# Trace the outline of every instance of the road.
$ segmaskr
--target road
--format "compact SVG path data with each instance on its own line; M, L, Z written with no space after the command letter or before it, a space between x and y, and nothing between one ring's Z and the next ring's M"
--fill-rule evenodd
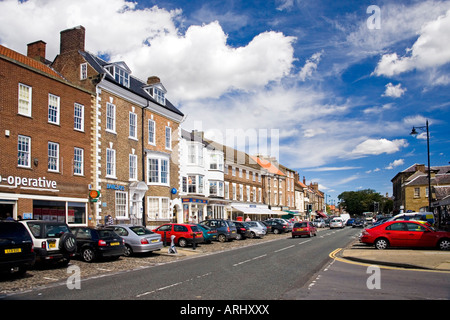
M101 277L81 279L80 289L70 289L64 284L56 285L22 294L14 295L14 299L35 299L66 300L70 299L131 300L149 299L154 300L242 300L273 300L282 299L284 294L306 284L314 274L321 270L331 260L329 254L337 248L342 248L349 244L360 231L350 228L345 229L321 230L315 238L291 238L289 234L281 236L279 240L180 261Z

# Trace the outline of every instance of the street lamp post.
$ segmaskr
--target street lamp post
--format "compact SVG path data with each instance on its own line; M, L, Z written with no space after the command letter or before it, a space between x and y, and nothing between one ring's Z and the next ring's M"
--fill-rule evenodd
M427 147L428 165L428 210L431 211L431 206L432 198L431 200L432 195L431 188L431 174L430 159L430 155L429 136L429 127L428 120L426 120L426 126L418 127L413 127L412 131L411 131L410 135L417 135L418 133L416 129L426 130L427 136Z

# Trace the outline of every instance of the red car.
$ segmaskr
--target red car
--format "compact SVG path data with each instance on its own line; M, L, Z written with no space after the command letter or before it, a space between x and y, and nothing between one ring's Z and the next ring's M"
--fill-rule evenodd
M360 237L360 242L373 245L378 249L385 249L389 247L437 247L442 250L450 250L450 232L438 231L431 227L417 221L410 220L408 221L389 221L371 228L364 229Z
M166 243L171 243L171 236L173 235L175 236L174 241L175 245L179 245L181 247L185 247L189 244L194 244L194 240L196 244L203 242L203 232L198 226L190 224L167 223L167 224L162 225L152 231L161 235L162 242L165 238Z
M294 238L298 236L306 235L310 237L313 235L316 236L317 234L317 230L313 223L309 221L303 221L301 222L296 222L293 227L292 232L292 238Z

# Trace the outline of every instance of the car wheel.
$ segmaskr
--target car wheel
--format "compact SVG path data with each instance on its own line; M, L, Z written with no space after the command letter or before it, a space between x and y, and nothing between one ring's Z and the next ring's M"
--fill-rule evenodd
M378 250L383 250L388 248L389 247L389 243L387 239L383 238L382 238L375 240L375 248L380 249Z
M124 256L128 257L132 255L133 251L131 247L129 245L125 245L124 254Z
M86 248L82 250L82 257L83 261L88 262L92 262L95 258L95 252L90 248Z
M281 232L277 229L274 229L273 233L274 231L274 234L278 234Z
M251 232L251 236L250 237L251 239L256 238L256 234L253 232Z
M225 235L224 234L220 234L218 237L219 242L226 242L226 240L227 240Z
M186 247L187 245L187 240L183 238L180 238L178 241L178 245L181 247Z
M238 233L236 237L236 240L242 240L243 238L243 236L242 235Z
M450 250L450 239L442 239L440 240L438 245L440 250Z

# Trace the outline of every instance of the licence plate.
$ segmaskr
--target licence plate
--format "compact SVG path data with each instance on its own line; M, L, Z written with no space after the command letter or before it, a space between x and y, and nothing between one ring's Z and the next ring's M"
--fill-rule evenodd
M158 240L156 239L150 241L153 243L158 242Z
M49 248L51 249L56 248L56 242L49 242L48 245Z
M115 246L120 245L120 242L113 242L109 244L111 245L109 246Z
M17 248L13 249L6 249L4 250L5 254L15 253L19 253L22 252L21 248Z
M236 233L236 231L232 231L232 233Z

